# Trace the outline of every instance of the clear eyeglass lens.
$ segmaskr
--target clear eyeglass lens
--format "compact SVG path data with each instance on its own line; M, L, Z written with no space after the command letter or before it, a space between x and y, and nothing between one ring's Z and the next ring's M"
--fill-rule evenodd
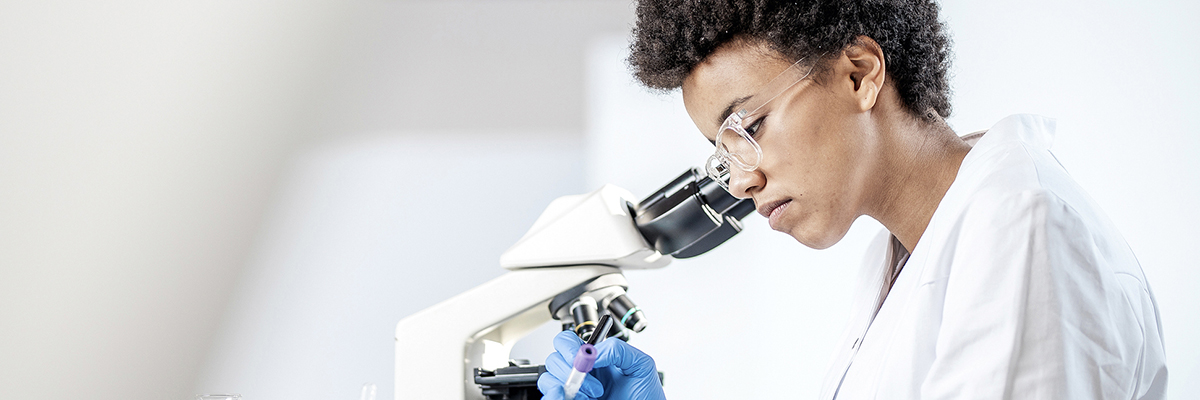
M740 126L731 126L722 130L717 139L718 154L724 153L735 166L745 171L752 171L757 168L761 157L761 152L756 144Z
M730 177L729 164L725 156L721 154L715 154L710 156L706 163L705 167L708 177L716 182L725 189L728 190L728 184Z
M756 147L749 137L732 129L728 129L723 133L721 143L727 153L736 166L746 171L750 171L756 168L759 162L759 154L755 147Z
M761 160L761 151L759 147L742 126L744 111L729 116L719 132L715 140L716 148L714 153L708 160L705 168L709 177L720 184L724 189L729 190L728 184L730 179L731 168L735 167L747 172L756 170Z

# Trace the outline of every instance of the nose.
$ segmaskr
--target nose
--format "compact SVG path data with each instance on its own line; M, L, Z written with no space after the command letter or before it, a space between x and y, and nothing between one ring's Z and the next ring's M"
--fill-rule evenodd
M760 189L765 181L765 176L762 175L761 171L757 169L753 171L745 171L739 168L734 167L729 171L730 175L728 185L730 194L741 199L751 198L751 192Z

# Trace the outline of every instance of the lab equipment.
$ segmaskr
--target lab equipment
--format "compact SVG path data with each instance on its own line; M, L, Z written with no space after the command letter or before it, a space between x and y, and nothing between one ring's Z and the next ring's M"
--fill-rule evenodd
M508 359L512 345L535 328L552 319L560 321L564 330L585 331L597 321L590 313L593 308L597 317L611 314L625 329L616 330L628 339L628 331L639 332L647 327L646 315L627 295L628 286L621 269L663 268L674 258L694 257L717 246L741 231L740 220L755 209L751 201L732 197L701 170L693 167L639 203L625 190L607 184L594 192L555 199L535 222L526 234L500 257L500 264L510 272L401 320L396 327L396 399L456 399L515 398L536 385L538 374L546 368Z
M569 309L572 319L575 323L575 328L573 329L581 338L585 339L589 338L596 327L595 323L597 319L596 301L590 297L581 297L575 301Z
M591 370L596 359L596 350L591 344L585 343L579 348L573 361L573 366L570 373L563 385L564 398L567 400L574 400L578 391L586 376ZM600 337L598 335L593 337Z
M532 365L526 360L511 360L509 366L504 367L493 370L486 370L474 367L473 373L474 377L473 381L479 386L481 395L488 399L511 400L532 400L541 398L541 394L537 389L537 381L540 375L546 372L545 365Z

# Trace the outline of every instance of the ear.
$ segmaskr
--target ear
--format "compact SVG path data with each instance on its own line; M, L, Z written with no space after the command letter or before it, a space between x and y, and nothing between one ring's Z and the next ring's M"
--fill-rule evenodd
M855 97L861 110L866 111L872 109L876 103L880 92L884 85L886 77L885 59L881 47L872 39L866 36L858 36L853 44L844 49L844 54L849 62L849 77L852 82Z

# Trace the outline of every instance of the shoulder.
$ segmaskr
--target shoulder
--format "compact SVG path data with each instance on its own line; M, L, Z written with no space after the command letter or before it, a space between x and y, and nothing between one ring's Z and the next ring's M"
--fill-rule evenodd
M1050 191L1044 188L1032 187L1015 188L999 186L988 186L974 193L963 206L955 221L957 234L953 238L986 238L994 244L1003 246L1006 241L1015 246L1018 242L1045 239L1044 231L1049 227L1063 225L1060 221L1079 220L1077 215Z
M947 214L940 217L963 233L974 231L991 235L1024 235L1037 226L1044 226L1046 221L1053 218L1078 218L1074 209L1058 196L1056 188L1040 179L1037 166L1021 148L999 149L991 156L995 158L987 168L974 170L968 188L943 201Z
M1081 281L1107 280L1098 277L1115 273L1125 273L1144 283L1139 264L1120 233L1099 207L1084 193L1064 171L1045 167L1027 155L1013 154L1005 157L1004 167L982 174L984 180L959 199L954 212L943 216L940 239L947 254L952 254L953 264L974 269L987 265L995 265L1011 273L1030 268L1039 269L1059 278L1068 277Z
M1053 120L1032 116L1014 116L997 123L982 136L964 160L955 181L945 195L928 227L933 250L956 259L972 258L974 263L987 263L986 259L967 257L965 252L1012 262L1017 255L1045 257L1053 254L1079 254L1093 252L1098 237L1113 237L1117 241L1122 240L1098 208L1071 177L1049 150L1053 136ZM945 276L950 271L944 270L935 275Z
M964 160L955 181L942 202L946 212L962 218L1008 221L1015 217L1054 216L1069 218L1078 214L1075 209L1079 203L1088 203L1086 196L1049 150L1053 140L1054 120L1025 114L1006 118L984 133L970 134L978 141ZM1082 209L1091 209L1092 204L1082 204Z

